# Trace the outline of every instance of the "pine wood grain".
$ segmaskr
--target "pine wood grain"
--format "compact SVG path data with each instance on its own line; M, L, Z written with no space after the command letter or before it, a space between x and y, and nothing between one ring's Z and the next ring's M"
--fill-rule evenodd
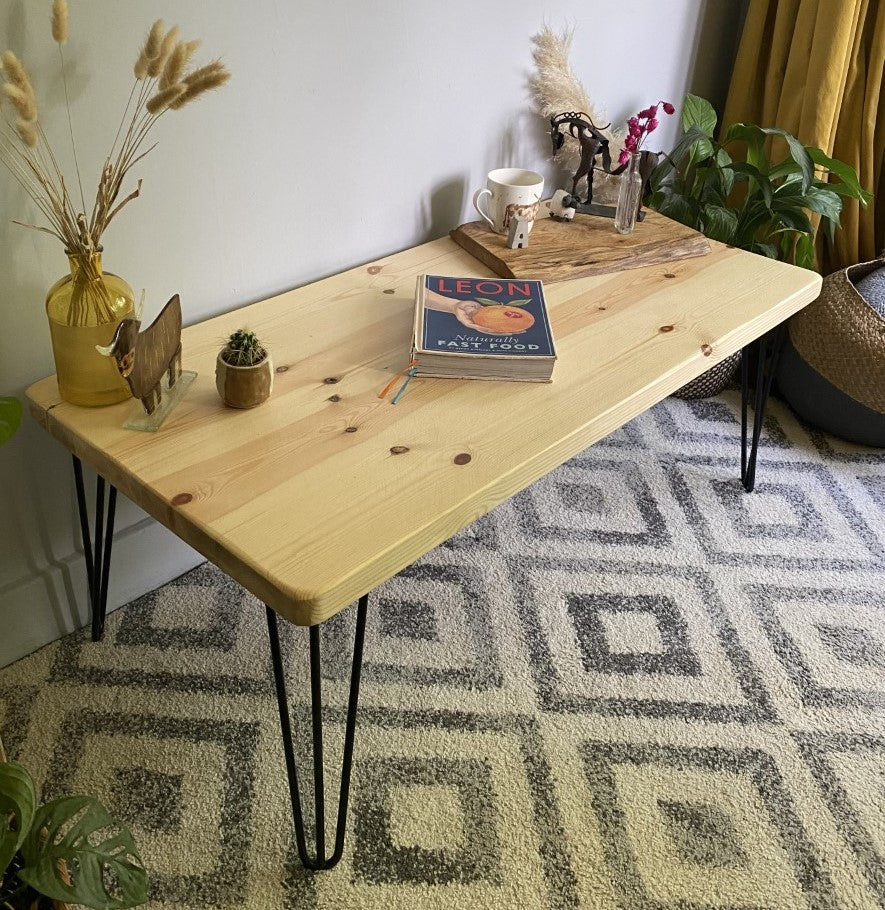
M91 410L62 402L53 376L27 390L33 415L55 437L148 512L284 616L301 625L323 621L504 500L800 309L817 295L821 279L816 274L716 244L707 256L545 286L559 356L552 384L415 379L397 406L376 396L394 372L403 369L409 357L415 278L419 272L488 277L489 271L446 237L184 329L183 365L200 373L185 398L156 435L122 429L136 402ZM224 408L214 388L214 360L223 338L247 323L270 347L278 370L271 400L251 411Z
M679 223L647 210L644 219L631 234L621 235L615 231L611 219L577 214L571 223L559 222L549 217L540 217L534 222L527 249L511 249L506 246L506 237L493 231L482 221L463 224L451 232L451 237L497 275L512 278L538 278L546 283L636 268L704 255L710 253L710 244L703 235Z

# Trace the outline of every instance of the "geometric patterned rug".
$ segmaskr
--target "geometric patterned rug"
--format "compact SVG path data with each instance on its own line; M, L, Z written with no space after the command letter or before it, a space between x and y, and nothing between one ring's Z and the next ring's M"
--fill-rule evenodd
M82 630L0 671L0 730L10 756L28 765L47 798L76 790L95 794L132 827L152 879L152 908L459 908L621 908L625 910L723 910L885 907L885 456L813 432L772 399L760 450L757 492L746 496L739 483L738 396L731 391L714 400L664 402L530 487L389 581L370 596L348 833L344 859L332 872L305 873L296 862L263 608L209 563L110 615L105 641L94 645ZM354 618L352 607L322 627L328 761L338 767ZM309 715L306 630L280 626L298 740L306 749ZM309 757L302 754L305 805L311 807ZM334 816L336 781L331 773L328 816Z

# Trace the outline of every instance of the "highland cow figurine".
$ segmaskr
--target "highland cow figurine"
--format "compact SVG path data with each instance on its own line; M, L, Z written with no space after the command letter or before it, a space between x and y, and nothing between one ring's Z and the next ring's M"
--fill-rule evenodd
M138 332L141 324L140 319L130 318L122 319L109 346L95 346L101 354L114 357L120 374L125 378L134 397L139 398L147 414L152 415L161 402L161 381L164 374L168 373L168 387L173 387L181 375L181 330L182 324L180 298L177 294L171 298L151 325L143 332Z

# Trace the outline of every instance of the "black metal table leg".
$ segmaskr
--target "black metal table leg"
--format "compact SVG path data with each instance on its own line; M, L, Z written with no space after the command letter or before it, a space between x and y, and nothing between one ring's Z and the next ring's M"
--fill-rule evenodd
M324 774L320 638L320 627L316 625L309 628L312 731L316 843L315 855L308 855L306 843L303 816L293 744L290 716L277 622L277 614L267 606L266 613L272 661L298 855L305 868L315 870L328 870L340 861L344 847L360 678L368 600L368 595L363 595L358 604L350 686L346 720L334 850L330 856L326 857L325 834Z
M106 510L105 505L105 480L100 475L97 479L96 494L94 545L90 537L90 525L87 508L81 461L74 454L73 461L77 500L87 576L88 590L91 613L91 629L93 642L101 640L104 634L105 621L117 491L113 485L108 484L109 490Z
M776 370L787 323L783 323L744 349L741 359L741 479L746 492L754 491L759 440L762 432L765 410ZM752 437L748 449L748 408L750 396L749 383L749 357L747 356L750 351L755 351L757 358L754 392Z

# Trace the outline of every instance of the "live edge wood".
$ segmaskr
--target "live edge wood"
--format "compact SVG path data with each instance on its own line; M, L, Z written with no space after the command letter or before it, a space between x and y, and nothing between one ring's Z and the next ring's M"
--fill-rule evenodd
M451 231L451 238L499 276L510 278L535 278L547 282L552 282L636 268L704 255L710 253L710 244L703 235L679 223L651 211L646 211L644 221L637 223L634 233L622 235L615 231L611 219L578 214L571 223L557 221L549 217L537 219L529 236L529 246L523 249L508 249L505 237L494 232L483 222L466 223Z
M483 276L490 273L447 237L186 328L182 336L185 366L200 373L180 405L155 435L122 428L137 403L132 401L104 408L79 408L60 401L55 376L39 381L27 391L32 413L46 430L162 523L289 620L306 626L326 619L495 506L799 310L817 296L821 280L816 274L714 243L710 255L548 285L547 297L559 355L552 384L415 379L396 407L377 393L408 362L416 273ZM278 368L271 400L251 411L234 411L223 406L214 388L214 363L219 341L246 322L267 342Z

